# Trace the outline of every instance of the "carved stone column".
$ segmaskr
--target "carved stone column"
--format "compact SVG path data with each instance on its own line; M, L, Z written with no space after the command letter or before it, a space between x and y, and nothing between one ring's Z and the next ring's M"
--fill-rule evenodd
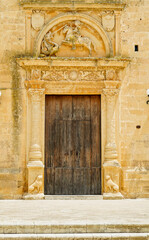
M104 193L103 195L104 199L119 199L123 198L122 194L119 192L120 178L120 173L121 167L118 158L118 152L116 140L116 101L119 90L120 89L116 89L117 81L107 81L107 88L103 89L103 92L105 96L106 100L106 129L106 141L104 159L103 167L104 183Z
M31 105L30 124L30 139L29 156L29 160L27 164L28 174L28 194L24 197L27 199L40 199L44 198L43 187L43 174L44 166L42 160L41 139L41 131L42 127L41 123L42 109L42 100L44 96L44 90L42 87L42 81L38 80L32 80L28 82L29 87L28 92L29 96Z

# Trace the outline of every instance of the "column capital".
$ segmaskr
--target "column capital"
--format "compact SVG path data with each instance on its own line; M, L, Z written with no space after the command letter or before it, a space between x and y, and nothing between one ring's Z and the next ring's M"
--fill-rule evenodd
M44 88L39 89L31 88L29 89L28 90L29 94L32 96L42 96L44 94L45 90Z
M116 16L120 16L121 15L121 11L117 10L114 10L114 12Z
M24 84L26 89L28 90L31 89L35 91L37 90L41 91L39 90L44 89L44 84L46 83L42 80L25 80Z
M103 93L107 98L110 97L115 97L113 96L118 95L119 91L119 89L105 88L104 90L103 88Z

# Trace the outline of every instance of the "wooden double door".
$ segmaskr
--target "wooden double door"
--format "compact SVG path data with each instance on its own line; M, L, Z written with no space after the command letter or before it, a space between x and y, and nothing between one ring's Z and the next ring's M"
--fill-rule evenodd
M54 96L46 95L46 103L45 111L46 115L45 138L45 195L92 195L101 194L101 109L100 96Z

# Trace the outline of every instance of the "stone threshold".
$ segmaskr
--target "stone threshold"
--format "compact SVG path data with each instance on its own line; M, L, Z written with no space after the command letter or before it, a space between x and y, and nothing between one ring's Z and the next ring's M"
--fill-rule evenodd
M101 195L45 195L45 200L103 200L103 196Z
M135 240L148 240L149 236L149 232L148 234L144 233L111 233L107 234L101 233L96 233L94 234L0 234L0 239L5 239L9 240L14 239L23 239L21 240L28 239L41 239L39 240L46 239L63 239L63 240L67 239L71 240L76 239L83 239L85 240L90 239L103 240L103 239L107 240L116 239Z
M10 234L14 235L23 234L48 234L52 236L56 236L56 234L60 236L67 234L65 235L77 234L77 236L85 234L88 234L85 236L90 236L90 234L103 234L110 233L108 234L118 233L116 234L125 233L137 233L137 234L141 233L145 233L149 234L149 224L122 224L124 223L119 224L109 223L110 224L105 223L101 223L85 224L81 222L78 224L73 223L67 224L61 224L55 223L57 224L51 224L48 222L43 221L29 222L23 221L20 221L16 222L0 222L0 234Z

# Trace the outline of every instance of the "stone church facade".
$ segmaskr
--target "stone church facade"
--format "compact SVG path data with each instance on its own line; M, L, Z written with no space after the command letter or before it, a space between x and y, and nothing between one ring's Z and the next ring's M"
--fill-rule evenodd
M76 1L40 0L36 1L28 0L1 0L0 13L1 32L0 43L1 50L0 59L0 193L0 199L42 199L47 195L103 195L103 199L144 198L149 197L149 109L147 91L149 87L149 4L147 0L112 0L108 1L82 0Z

